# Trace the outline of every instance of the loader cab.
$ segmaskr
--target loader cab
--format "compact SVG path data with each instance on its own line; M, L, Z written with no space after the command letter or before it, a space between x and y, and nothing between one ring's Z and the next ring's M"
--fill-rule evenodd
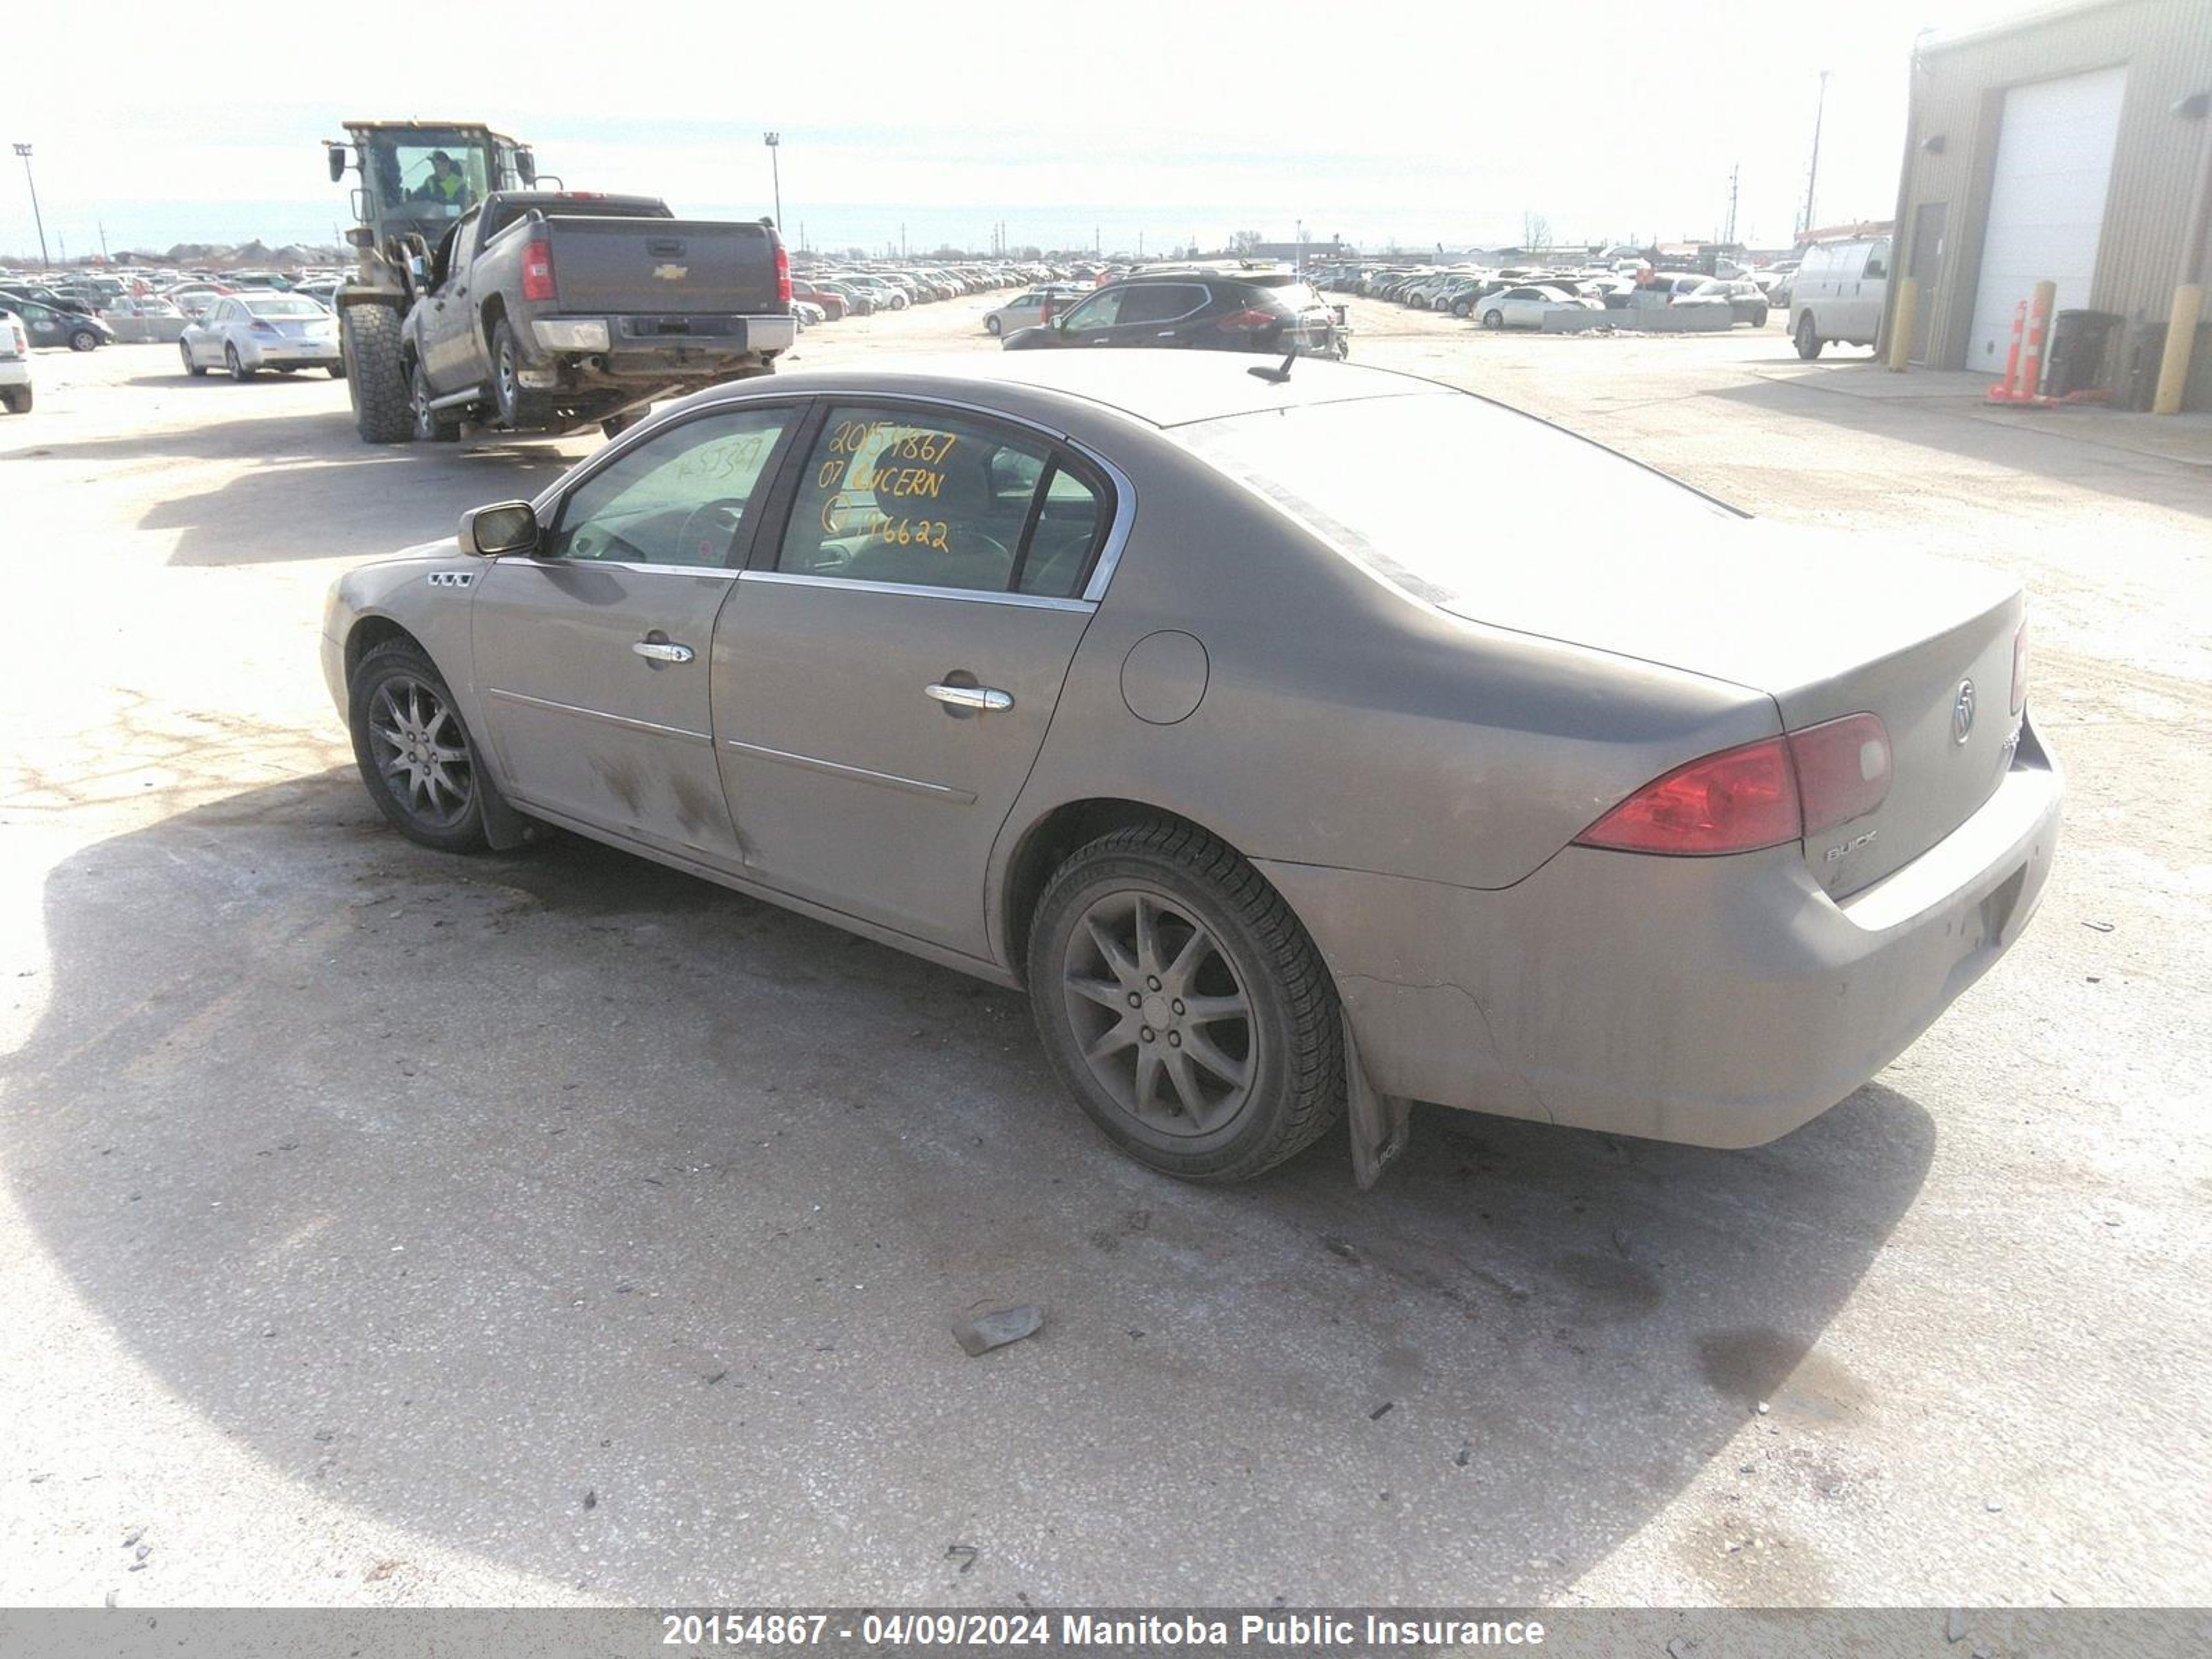
M536 180L534 158L527 149L500 133L473 125L347 124L352 144L330 146L333 178L340 177L349 165L357 170L360 181L354 192L357 222L373 228L377 243L393 234L417 234L434 247L456 222L492 191L526 188Z

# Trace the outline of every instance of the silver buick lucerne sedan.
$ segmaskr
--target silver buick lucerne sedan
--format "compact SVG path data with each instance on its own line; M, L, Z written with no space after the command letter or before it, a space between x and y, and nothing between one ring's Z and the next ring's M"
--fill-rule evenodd
M2022 595L2003 577L1852 544L1838 558L1543 422L1425 380L1322 362L1257 366L1221 354L1043 353L883 362L733 383L664 409L529 501L477 508L458 538L353 570L330 596L323 665L374 800L404 834L451 852L517 846L542 822L597 838L1029 994L1049 1060L1085 1111L1135 1158L1187 1178L1247 1177L1315 1141L1350 1107L1364 1178L1401 1141L1409 1100L1714 1146L1763 1143L1821 1113L1884 1066L2021 935L2055 854L2061 783L2025 714Z

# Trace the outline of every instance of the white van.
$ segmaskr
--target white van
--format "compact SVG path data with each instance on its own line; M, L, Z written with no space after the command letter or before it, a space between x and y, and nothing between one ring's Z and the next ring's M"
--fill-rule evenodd
M1790 327L1798 356L1808 361L1818 357L1826 343L1836 342L1870 347L1875 343L1885 306L1892 239L1879 235L1811 244L1805 250L1790 292Z
M11 413L27 413L33 409L34 398L27 331L13 311L0 306L0 405Z

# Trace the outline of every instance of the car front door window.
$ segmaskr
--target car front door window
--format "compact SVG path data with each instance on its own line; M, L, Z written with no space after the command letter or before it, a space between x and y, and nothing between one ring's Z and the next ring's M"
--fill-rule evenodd
M745 514L778 441L793 417L791 409L777 408L721 412L683 422L641 442L582 482L565 500L546 553L556 560L718 568L728 562Z
M1070 333L1088 333L1117 325L1127 290L1109 289L1092 295L1067 313L1064 327Z

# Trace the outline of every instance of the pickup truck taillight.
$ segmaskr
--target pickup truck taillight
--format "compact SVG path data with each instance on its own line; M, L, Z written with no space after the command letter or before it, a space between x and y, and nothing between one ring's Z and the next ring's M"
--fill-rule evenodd
M787 307L793 296L789 254L787 249L779 242L775 249L775 265L780 303Z
M534 240L526 246L522 260L522 296L526 301L549 301L556 298L553 264L550 240Z

